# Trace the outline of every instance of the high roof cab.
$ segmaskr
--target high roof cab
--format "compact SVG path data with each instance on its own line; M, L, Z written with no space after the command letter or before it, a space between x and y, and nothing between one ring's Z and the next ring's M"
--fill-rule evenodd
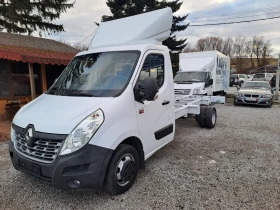
M15 168L56 187L66 189L105 187L109 193L118 194L125 192L134 184L139 168L144 168L144 161L161 148L174 139L175 129L175 119L190 116L196 117L201 127L213 128L216 123L216 109L212 106L200 108L200 104L209 105L213 100L209 97L174 96L172 67L168 47L162 46L160 42L169 37L172 24L172 13L170 8L161 10L133 17L110 22L102 23L93 41L94 48L89 51L78 53L50 89L44 94L21 109L14 118L11 131L11 140L9 147L12 162ZM127 32L115 30L117 28Z

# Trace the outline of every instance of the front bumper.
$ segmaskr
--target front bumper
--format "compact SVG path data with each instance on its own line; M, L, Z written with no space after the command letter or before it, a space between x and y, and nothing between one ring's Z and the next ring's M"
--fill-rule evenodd
M251 105L264 106L268 106L272 99L270 98L258 98L254 101L250 101L246 100L245 99L244 97L236 96L234 98L235 104L241 104L239 105L244 104Z
M58 156L54 162L49 164L37 162L22 156L15 150L13 142L9 141L9 150L11 159L13 164L16 169L25 173L57 188L66 189L87 188L91 188L102 187L104 180L108 163L113 153L113 150L88 144L81 149L71 154L63 156Z

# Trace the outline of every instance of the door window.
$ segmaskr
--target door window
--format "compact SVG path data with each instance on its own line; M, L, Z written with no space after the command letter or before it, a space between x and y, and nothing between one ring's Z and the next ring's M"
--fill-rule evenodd
M144 80L147 77L151 77L156 78L159 89L162 86L164 82L164 56L160 54L151 54L146 57L145 61L141 70L140 76L139 78L140 82Z

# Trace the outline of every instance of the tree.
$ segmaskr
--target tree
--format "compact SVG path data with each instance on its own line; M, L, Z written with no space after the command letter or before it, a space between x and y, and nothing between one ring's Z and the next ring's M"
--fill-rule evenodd
M195 52L199 51L195 48L193 48L191 44L186 44L188 45L184 48L183 53L188 53Z
M6 30L7 32L18 33L22 34L27 32L30 36L34 31L39 31L40 36L42 32L55 33L64 31L63 25L57 24L52 23L52 21L59 18L61 14L65 12L68 9L73 7L73 3L68 3L68 0L13 0L0 0L0 31Z
M199 39L196 44L195 49L188 45L184 50L184 52L188 52L216 50L230 57L231 59L231 64L236 66L237 73L245 73L246 71L262 67L270 63L271 56L273 52L270 41L266 41L263 37L255 36L251 38L247 38L241 35L234 38L228 37L229 38L214 37L208 37Z
M222 52L221 50L221 52L226 55L230 57L233 55L233 51L234 41L231 37L229 37L223 40Z
M248 39L244 36L240 36L242 35L235 37L234 48L234 52L233 59L232 59L234 64L236 65L237 71L241 73L244 69L245 59L247 57L247 53L246 44L248 41Z
M269 61L268 60L272 52L271 45L270 41L266 41L265 42L264 37L254 36L252 39L252 45L251 45L254 56L257 60L257 66L258 68L263 66L268 65Z
M143 13L152 11L163 8L170 7L174 13L178 11L182 5L183 2L180 2L180 0L175 0L169 1L165 0L159 1L161 0L107 0L106 4L111 9L112 16L103 16L101 21L108 21L126 17ZM183 49L187 46L186 39L181 39L177 40L175 32L183 31L187 28L188 24L179 24L186 19L188 15L183 16L173 16L173 20L171 32L170 37L162 43L170 49L173 55L170 57L176 60L177 56L173 56L184 50Z
M196 46L199 51L209 51L214 50L221 51L223 46L223 39L220 37L207 37L205 38L199 39Z

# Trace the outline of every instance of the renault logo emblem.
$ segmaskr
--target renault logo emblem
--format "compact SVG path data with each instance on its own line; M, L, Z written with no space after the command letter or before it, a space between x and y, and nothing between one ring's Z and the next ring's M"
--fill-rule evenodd
M33 129L31 128L29 128L26 133L25 136L26 142L29 147L33 147L34 143L33 133Z

